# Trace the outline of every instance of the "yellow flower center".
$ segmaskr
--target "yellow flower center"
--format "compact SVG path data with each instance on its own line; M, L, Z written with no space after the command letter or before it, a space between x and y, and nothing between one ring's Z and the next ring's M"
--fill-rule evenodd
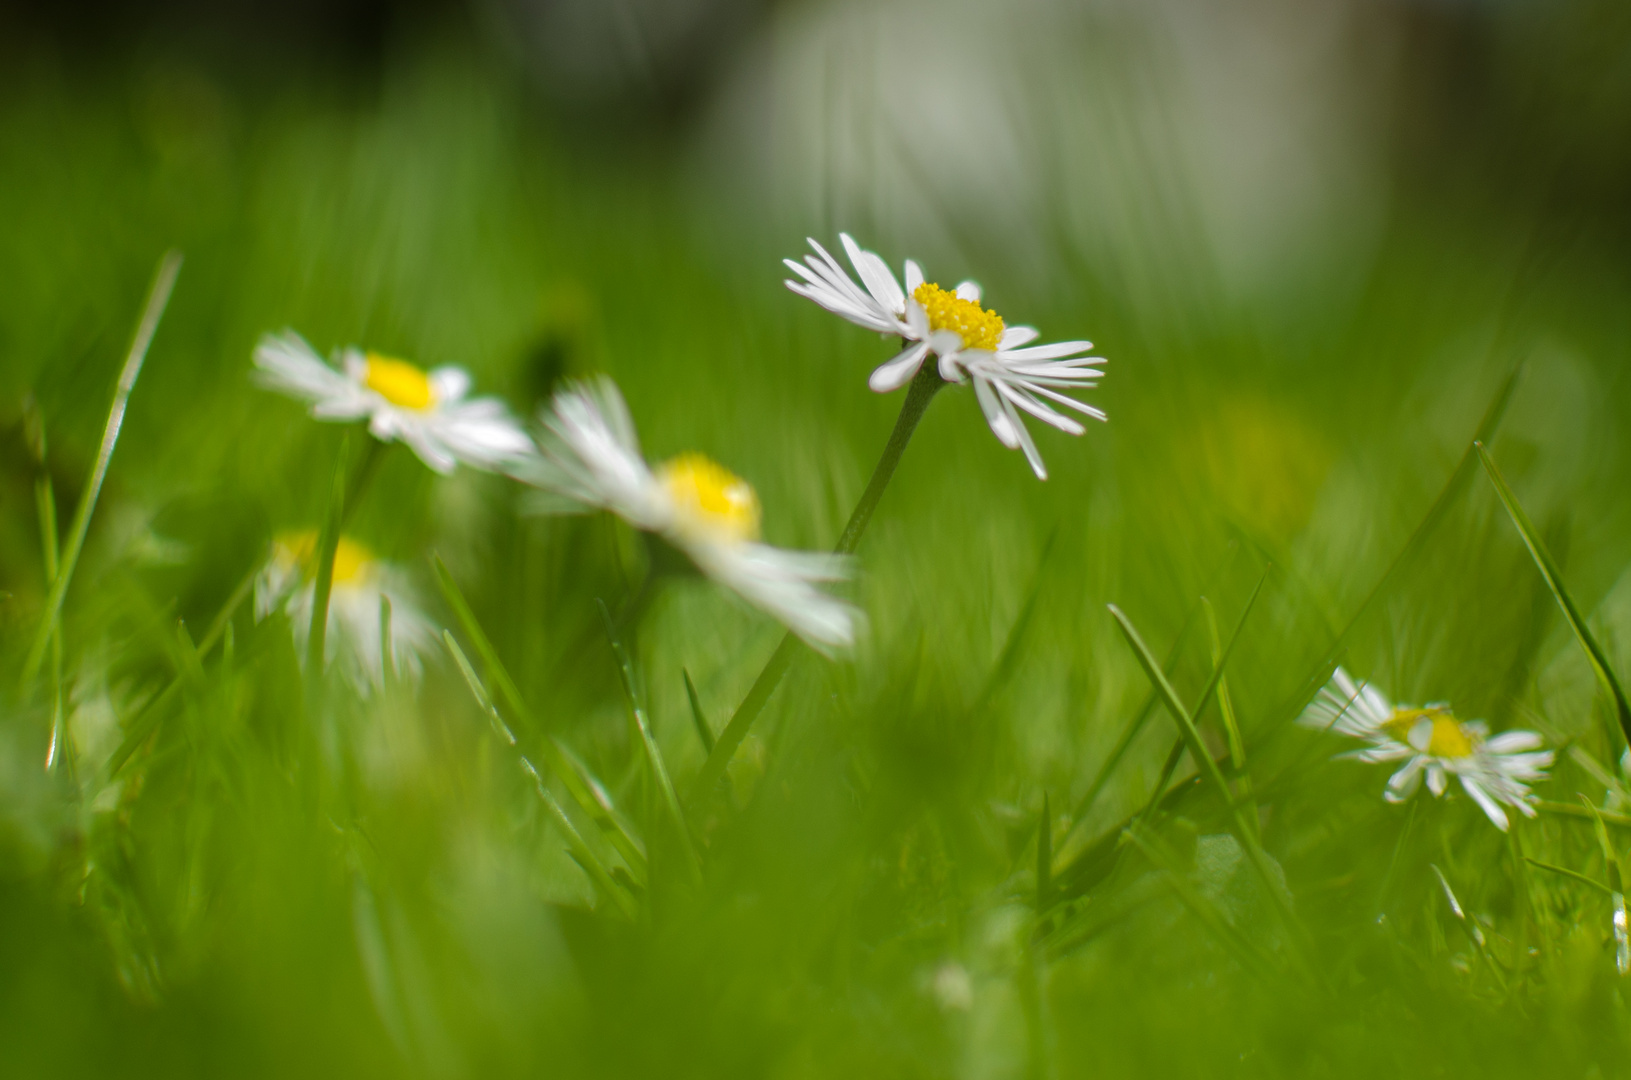
M925 282L914 290L913 297L926 310L931 331L949 330L960 335L965 348L995 351L1005 328L1004 321L995 312L984 310L977 301L961 299L953 292L945 291L935 284Z
M426 373L412 363L369 352L366 357L365 385L393 404L401 407L422 411L434 405L436 397Z
M376 556L365 546L343 536L338 541L334 560L332 582L336 585L347 585L361 582L372 573ZM314 529L280 535L274 542L274 558L286 565L299 567L303 576L312 580L316 573L315 565L318 536Z
M702 454L685 453L663 464L658 471L659 478L680 512L683 522L736 541L757 540L760 526L760 505L752 486Z
M1382 725L1384 731L1399 742L1410 745L1410 733L1424 720L1430 720L1431 728L1424 752L1435 757L1454 758L1471 756L1474 751L1474 744L1463 727L1446 708L1409 708L1395 710L1391 718Z

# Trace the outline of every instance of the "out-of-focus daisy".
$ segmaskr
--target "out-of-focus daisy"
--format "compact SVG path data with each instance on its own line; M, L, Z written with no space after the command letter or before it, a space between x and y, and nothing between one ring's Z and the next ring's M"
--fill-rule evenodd
M703 455L688 452L652 469L641 454L632 420L616 385L604 377L574 384L557 394L543 418L547 431L540 453L513 471L515 476L544 492L536 507L544 512L569 513L601 508L619 515L636 528L658 536L683 553L702 572L784 623L808 643L826 652L852 644L860 615L852 606L820 591L814 583L840 581L849 575L847 560L837 555L789 551L759 543L760 505L751 485Z
M1499 829L1507 830L1509 822L1503 804L1535 817L1528 783L1545 779L1545 769L1553 762L1553 751L1541 750L1543 738L1533 731L1515 730L1491 737L1483 721L1459 721L1445 702L1421 706L1395 705L1371 685L1359 685L1341 667L1299 719L1300 723L1363 740L1370 745L1345 756L1372 762L1404 761L1404 765L1389 779L1385 796L1390 802L1402 802L1414 794L1424 779L1434 797L1443 796L1452 775Z
M393 667L398 676L414 682L422 671L422 658L435 649L436 629L420 608L416 592L400 567L377 558L366 546L342 536L334 558L324 657L329 664L337 664L358 688L367 691L383 684L382 597L390 603L390 636ZM311 530L281 534L273 542L271 555L255 584L255 609L257 621L278 610L288 615L299 655L305 657L314 601L317 534Z
M254 355L258 383L310 404L313 418L335 421L368 420L371 433L381 441L403 440L431 469L447 475L460 463L483 469L496 469L531 452L531 442L500 399L490 397L466 399L471 378L462 368L446 366L426 371L406 361L348 347L341 353L339 370L323 360L298 334L289 331L261 338Z
M926 280L917 262L906 260L904 290L882 258L859 247L846 233L839 238L865 288L860 288L838 262L814 239L808 240L815 252L802 262L783 260L801 279L785 282L792 291L860 326L903 339L903 350L872 373L868 384L877 392L890 392L910 382L931 353L938 359L938 372L946 382L972 381L983 415L1000 442L1011 449L1021 449L1038 477L1046 479L1045 465L1020 415L1022 411L1071 435L1083 434L1084 425L1053 407L1057 405L1097 420L1107 419L1103 411L1068 396L1064 391L1095 388L1105 359L1083 355L1093 347L1090 341L1072 341L1033 347L1039 331L1027 326L1008 326L996 312L982 308L980 286L965 280L950 292Z

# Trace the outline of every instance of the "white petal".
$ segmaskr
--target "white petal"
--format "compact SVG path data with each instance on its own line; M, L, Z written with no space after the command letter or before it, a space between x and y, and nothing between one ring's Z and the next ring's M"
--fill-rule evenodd
M841 233L840 238L852 263L867 289L883 308L892 313L902 313L905 306L905 296L888 265L874 253L861 249L848 234Z
M916 261L909 259L905 261L905 291L908 296L912 296L925 281L923 273L919 265Z
M838 580L850 575L850 564L845 558L817 553L791 552L761 544L716 542L681 535L670 537L683 547L704 573L737 592L742 597L773 616L814 647L828 653L851 646L861 621L860 612L850 605L815 588L813 582Z
M976 377L973 382L977 400L993 433L1005 447L1016 450L1019 446L1019 441L1001 407L998 397L986 379Z
M1093 348L1092 341L1071 341L1011 350L1003 349L1003 359L1024 362L1032 362L1074 356Z
M965 280L956 286L955 292L958 298L967 301L978 303L982 297L981 287L975 282L971 280Z
M1508 830L1509 822L1508 817L1475 779L1462 775L1461 780L1464 789L1479 804L1491 821L1499 829L1504 832Z
M919 342L911 345L876 369L869 378L869 387L876 392L885 393L898 389L911 381L921 366L929 347L927 343Z
M1545 743L1543 737L1535 732L1524 730L1512 730L1489 739L1484 745L1485 750L1494 754L1508 754L1537 749Z
M455 402L463 398L470 388L471 380L467 372L456 366L444 366L432 370L427 376L438 404Z
M1006 351L1025 345L1039 336L1039 331L1032 327L1022 325L1006 327L999 341L998 347L1000 351Z

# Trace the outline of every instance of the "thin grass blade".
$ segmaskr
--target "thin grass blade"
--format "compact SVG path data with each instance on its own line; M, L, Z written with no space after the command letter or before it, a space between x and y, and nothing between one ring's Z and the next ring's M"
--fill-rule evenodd
M549 733L529 707L466 600L439 556L432 555L433 570L442 594L489 673L500 696L510 710L538 738L543 764L558 777L568 793L590 818L612 846L620 853L637 875L643 878L647 865L644 848L621 818L608 792L586 767Z
M318 685L324 668L327 618L333 579L333 569L345 514L351 433L343 438L331 482L329 502L320 531L316 551L314 591L308 641L307 669L314 681L313 685Z
M1496 465L1482 440L1473 444L1497 493L1587 657L1599 681L1613 701L1619 726L1627 745L1631 747L1631 704L1605 653L1590 630L1562 579L1561 573L1536 529Z
M688 670L682 668L682 674L692 717L699 739L703 746L706 755L712 752L715 741L701 704L699 696Z
M1523 369L1520 362L1508 374L1487 407L1464 454L1423 518L1336 638L1315 665L1313 671L1294 695L1270 720L1269 731L1282 727L1301 713L1308 702L1329 679L1353 634L1367 613L1391 588L1403 570L1426 544L1470 480L1477 462L1476 444L1490 440L1499 429Z
M679 837L688 872L695 878L700 878L700 862L691 831L673 784L653 735L640 693L631 656L618 634L609 612L603 601L599 606L618 668L630 719L636 730L643 746L647 763L665 810Z
M182 262L181 254L170 250L161 260L151 286L128 354L117 383L98 454L77 508L61 556L59 570L52 582L40 623L24 663L20 686L25 693L37 675L52 633L56 630L63 600L72 578L121 428L127 405L161 317L166 307Z

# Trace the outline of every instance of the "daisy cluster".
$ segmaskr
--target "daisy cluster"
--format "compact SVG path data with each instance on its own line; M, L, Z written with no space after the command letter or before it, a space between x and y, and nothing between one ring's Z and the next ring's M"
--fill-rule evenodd
M570 383L541 411L535 436L495 397L470 397L471 377L460 367L421 368L406 360L348 346L330 363L292 330L263 337L253 355L258 383L307 404L313 419L365 423L373 438L406 444L428 467L445 476L460 465L507 475L536 489L533 509L548 514L608 511L680 555L692 568L782 623L811 646L831 656L852 646L864 621L856 607L822 589L854 577L849 556L787 550L761 542L759 499L747 481L697 452L652 465L642 455L631 414L615 384L605 376ZM982 290L970 280L949 291L925 280L918 262L906 260L904 290L883 259L840 236L862 288L816 241L804 264L786 261L799 278L788 287L853 323L901 340L900 353L873 372L868 385L880 393L904 387L932 357L941 380L971 384L990 429L1005 446L1023 451L1037 477L1046 479L1046 469L1021 413L1077 436L1086 429L1067 412L1103 421L1105 413L1064 393L1096 387L1103 359L1084 355L1092 343L1080 340L1032 347L1037 330L1008 324L981 304ZM354 538L343 537L335 557L325 650L365 689L378 684L387 665L412 678L434 637L403 569L378 559ZM287 614L303 648L314 601L317 575L315 533L279 538L257 584L257 612Z
M780 622L815 649L832 656L852 647L865 621L859 609L825 589L854 577L854 560L847 555L787 550L762 542L760 501L749 482L700 453L688 452L653 465L642 454L632 413L614 382L604 375L567 383L542 410L532 433L495 397L470 397L471 378L457 366L423 370L411 362L352 347L329 363L293 331L264 337L253 356L260 384L306 403L314 419L364 422L375 439L405 443L429 468L446 475L460 465L504 474L535 490L529 507L540 514L611 513L650 538L656 554L677 553L652 565L685 565ZM1076 436L1087 430L1077 417L1103 421L1106 413L1072 395L1097 387L1105 362L1085 339L1038 345L1039 332L986 308L979 284L965 280L948 290L928 280L918 262L906 259L899 279L883 259L840 233L849 269L813 238L803 262L788 259L788 289L853 324L895 340L899 347L867 380L872 391L887 394L921 378L971 385L988 427L1003 446L1021 451L1039 480L1048 475L1026 417ZM1492 736L1483 721L1460 721L1447 704L1396 705L1340 668L1299 719L1304 725L1338 733L1364 745L1343 756L1371 763L1400 763L1383 792L1389 802L1403 802L1422 786L1442 798L1453 779L1499 829L1509 828L1508 810L1534 816L1531 783L1542 780L1554 756L1534 731L1511 731ZM333 565L326 661L340 664L364 691L379 685L387 671L415 678L436 636L404 569L379 559L355 539L343 537ZM314 603L316 536L307 531L278 537L256 587L256 614L285 613L303 650Z

